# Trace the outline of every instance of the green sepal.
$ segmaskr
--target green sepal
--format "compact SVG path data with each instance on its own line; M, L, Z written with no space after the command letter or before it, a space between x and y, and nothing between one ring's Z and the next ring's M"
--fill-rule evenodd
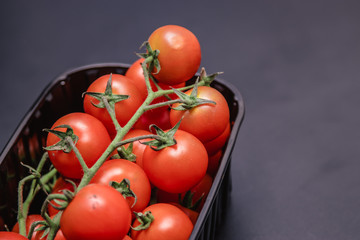
M76 144L79 138L74 133L72 128L68 125L64 125L66 124L57 126L53 129L44 129L43 131L54 134L61 139L60 140L60 141L55 144L44 148L45 150L52 151L58 150L59 151L63 151L66 153L70 153L72 149L71 145L69 142L68 138L69 136L72 142L73 140L74 144ZM66 132L64 132L56 130L54 130L58 128L66 128Z
M127 95L123 95L113 94L112 92L112 88L111 84L112 80L112 74L110 74L109 80L108 80L105 91L104 93L94 92L86 92L82 94L84 95L88 95L98 100L99 102L100 103L96 104L91 101L91 104L96 107L99 108L106 108L106 106L104 102L104 97L111 107L115 107L115 103L128 99L130 97Z
M40 231L44 230L49 229L49 225L48 224L45 220L40 220L42 221L36 221L31 224L28 234L28 239L31 239L33 234L34 234L35 231ZM45 236L47 235L43 235L41 239ZM42 225L39 227L37 226ZM39 228L36 228L37 227Z
M172 109L181 111L188 110L189 110L197 106L205 104L216 104L216 102L210 100L199 98L197 98L198 88L198 84L199 78L195 81L194 87L190 95L185 94L185 93L180 91L177 89L173 88L175 94L179 97L182 102L178 106L174 108L172 106Z
M207 74L205 70L205 68L202 68L200 72L200 77L199 75L200 81L204 82L203 86L210 86L212 82L213 82L218 75L223 74L223 72L218 72L208 75Z
M134 197L134 202L132 206L130 207L132 207L136 204L137 200L137 197L135 193L131 190L130 186L130 182L128 179L124 178L120 183L115 181L110 181L110 186L114 188L124 196L124 198L130 197Z
M136 53L138 56L145 59L145 63L146 65L147 63L150 74L152 72L154 68L156 68L156 72L153 72L153 74L158 74L161 69L160 63L158 59L158 56L160 52L158 49L153 50L150 45L148 41L145 41L140 47L140 49L144 47L145 45L147 52L145 53Z
M182 118L173 128L166 132L154 124L149 125L150 132L152 128L153 129L154 129L158 138L145 142L141 143L150 146L153 150L158 151L165 148L176 144L176 140L174 136L180 125Z
M113 159L124 159L132 162L136 162L136 156L133 152L133 143L130 143L127 149L123 145L118 148L117 149L117 154L114 155L110 158Z
M140 212L134 212L134 214L139 222L141 224L136 227L135 228L131 226L132 229L136 231L145 230L149 228L151 224L154 220L155 219L151 212L152 211L146 211L144 214Z

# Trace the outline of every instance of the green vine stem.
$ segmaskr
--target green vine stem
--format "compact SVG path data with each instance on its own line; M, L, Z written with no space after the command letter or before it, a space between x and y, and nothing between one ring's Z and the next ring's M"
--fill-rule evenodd
M42 157L40 161L36 170L31 174L19 181L18 190L18 214L17 216L19 224L19 233L24 236L26 236L26 220L29 210L30 205L38 191L43 188L42 186L47 183L56 175L57 171L56 169L53 169L49 172L41 177L40 173L42 170L48 158L48 154L49 153L45 152ZM32 181L30 187L29 192L25 200L24 199L23 192L25 184L30 181Z

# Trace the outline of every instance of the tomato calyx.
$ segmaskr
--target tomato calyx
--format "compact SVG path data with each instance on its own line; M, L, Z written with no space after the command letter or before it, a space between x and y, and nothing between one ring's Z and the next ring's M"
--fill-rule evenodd
M145 53L137 53L138 56L145 59L143 63L148 65L149 72L153 72L151 71L155 68L156 70L157 71L152 73L155 74L157 74L161 69L160 63L158 59L158 54L159 56L160 51L156 49L154 51L151 47L148 41L145 41L140 47L140 49L144 47L145 45L147 52Z
M112 94L112 88L111 84L112 80L112 74L110 74L109 80L108 80L105 91L104 93L94 92L84 92L83 95L88 95L98 100L100 102L97 104L91 101L92 105L98 108L107 108L107 104L109 104L113 109L115 105L115 103L128 99L130 97L127 95Z
M158 137L153 140L146 142L141 143L147 145L152 149L156 151L158 151L165 148L176 144L176 140L174 136L180 125L181 121L181 119L175 126L168 131L166 131L166 132L154 124L149 125L149 130L152 131L152 127L155 131L157 136Z
M56 150L65 152L66 153L70 153L73 148L73 147L77 142L79 138L74 133L73 129L68 125L61 125L57 126L53 129L44 129L44 131L54 134L61 139L60 140L60 141L56 143L55 144L44 148L45 150L52 151L56 151ZM66 132L64 132L56 130L54 130L58 128L66 128Z
M207 74L204 67L202 67L200 73L199 79L203 82L203 86L210 86L210 85L215 79L218 75L223 74L223 72L218 72L208 75Z
M183 111L184 110L189 110L197 106L205 104L216 104L216 102L210 100L199 98L197 98L198 88L198 84L199 78L198 78L190 95L185 94L185 93L180 91L177 89L173 89L177 96L182 100L180 104L176 107L172 107L172 109L177 110Z
M138 212L134 212L135 215L140 224L141 225L136 226L135 228L131 226L132 229L136 231L145 230L149 228L151 224L154 220L155 219L151 211L147 211L144 213Z
M130 181L126 178L124 178L121 182L111 181L109 182L110 186L114 188L123 195L124 198L130 197L134 197L134 202L131 207L132 207L136 204L137 200L137 197L135 193L131 190L130 185Z
M116 154L112 156L111 155L111 159L124 159L132 162L136 162L136 156L133 152L133 143L131 142L127 148L124 146L123 145L117 148L117 154Z

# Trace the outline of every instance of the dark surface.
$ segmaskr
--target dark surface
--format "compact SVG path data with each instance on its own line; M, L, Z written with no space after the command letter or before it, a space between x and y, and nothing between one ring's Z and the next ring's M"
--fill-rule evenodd
M295 239L302 240L360 239L360 133L359 129L360 117L359 107L360 99L360 1L290 1L286 0L262 1L155 1L147 7L137 1L63 1L56 3L44 1L13 1L0 2L0 74L0 149L4 147L17 125L45 86L59 74L71 68L97 62L123 62L130 63L136 59L134 52L155 28L167 24L177 24L187 27L197 35L202 47L203 59L202 64L209 72L224 71L222 78L236 85L245 98L246 114L233 155L232 169L233 191L228 210L228 217L221 228L218 239L269 240Z

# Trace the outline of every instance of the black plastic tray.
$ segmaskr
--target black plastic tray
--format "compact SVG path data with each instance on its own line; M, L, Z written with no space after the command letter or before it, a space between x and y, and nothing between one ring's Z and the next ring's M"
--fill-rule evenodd
M124 74L130 65L118 63L104 63L89 65L71 70L59 76L47 86L25 116L3 150L0 156L0 215L6 224L10 227L16 222L17 198L17 185L20 179L27 175L28 171L20 165L20 162L30 165L35 166L43 153L42 146L44 146L46 135L41 129L48 128L60 117L68 113L78 111L83 111L82 102L82 94L93 81L100 76L105 74L112 73ZM225 149L218 171L214 179L213 185L203 207L190 238L191 240L200 239L214 239L217 226L221 221L231 187L230 168L231 156L237 136L239 130L244 117L244 104L240 93L233 85L216 78L212 85L224 95L230 107L230 116L232 123L232 129L230 137ZM34 211L37 206L35 203L30 211Z

